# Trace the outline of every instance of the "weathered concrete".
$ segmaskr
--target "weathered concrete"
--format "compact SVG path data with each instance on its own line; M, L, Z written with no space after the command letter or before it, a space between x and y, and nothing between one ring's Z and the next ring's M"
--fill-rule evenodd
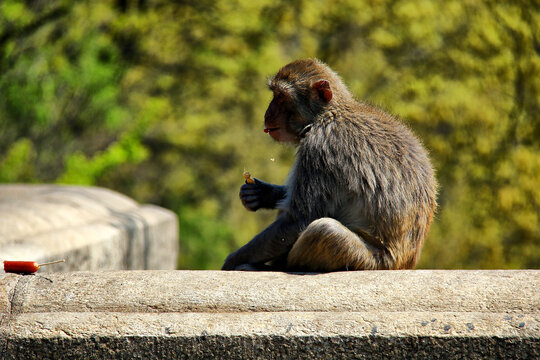
M49 185L19 185L0 185L0 260L30 260L42 262L65 258L67 262L43 268L43 272L83 270L144 269L175 269L177 264L178 242L178 221L174 213L156 206L139 204L125 196L107 189L92 187Z
M540 270L517 271L390 271L317 274L253 273L206 271L150 271L58 273L35 276L5 275L0 278L0 352L5 359L38 358L83 358L87 359L114 358L215 358L226 359L249 358L272 358L447 359L531 359L540 357Z

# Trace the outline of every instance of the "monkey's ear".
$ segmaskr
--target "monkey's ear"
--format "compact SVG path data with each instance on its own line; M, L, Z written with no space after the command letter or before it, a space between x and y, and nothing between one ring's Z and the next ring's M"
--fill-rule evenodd
M331 101L333 95L332 90L331 90L329 81L322 79L324 80L319 80L315 82L312 86L312 89L318 97L319 99L325 103L327 103Z

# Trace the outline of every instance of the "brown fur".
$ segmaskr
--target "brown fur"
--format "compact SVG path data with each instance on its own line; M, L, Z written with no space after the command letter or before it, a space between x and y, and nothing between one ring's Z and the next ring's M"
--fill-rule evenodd
M284 188L260 182L252 186L243 185L240 195L247 209L255 210L261 207L276 207L281 210L276 221L245 246L230 255L224 265L224 269L233 269L242 264L261 264L268 261L283 265L287 269L322 271L376 269L412 269L416 264L436 208L436 181L427 153L414 135L398 120L380 109L355 100L337 75L329 67L317 60L298 60L282 68L268 83L275 95L265 116L265 124L273 138L279 141L292 142L297 145L297 158Z

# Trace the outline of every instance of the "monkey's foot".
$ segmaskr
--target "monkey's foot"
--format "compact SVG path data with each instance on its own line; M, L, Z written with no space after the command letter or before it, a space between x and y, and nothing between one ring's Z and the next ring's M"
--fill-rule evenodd
M234 270L241 271L257 271L261 270L256 266L251 264L242 264L235 267Z

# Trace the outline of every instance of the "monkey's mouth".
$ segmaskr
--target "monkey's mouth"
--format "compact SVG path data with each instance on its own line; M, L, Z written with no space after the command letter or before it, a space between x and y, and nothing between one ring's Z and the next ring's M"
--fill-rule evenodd
M274 127L276 128L265 128L264 131L266 133L270 133L280 129L279 127Z

